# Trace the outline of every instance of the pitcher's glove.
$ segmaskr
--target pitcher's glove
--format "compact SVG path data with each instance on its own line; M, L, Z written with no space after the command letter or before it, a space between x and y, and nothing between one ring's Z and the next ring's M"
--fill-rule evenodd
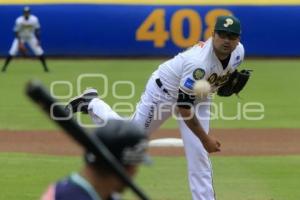
M233 94L239 95L238 94L244 87L248 81L250 77L251 73L252 70L244 69L240 71L236 70L231 74L228 81L222 86L218 89L217 93L220 97L221 96L227 97L232 95Z

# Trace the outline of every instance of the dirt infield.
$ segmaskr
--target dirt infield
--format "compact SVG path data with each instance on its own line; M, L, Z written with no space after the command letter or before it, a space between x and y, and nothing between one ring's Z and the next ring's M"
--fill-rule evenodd
M212 155L221 156L229 156L238 155L242 156L275 155L291 155L300 154L300 147L299 143L300 139L300 129L221 129L215 129L210 133L218 138L222 145L222 151ZM21 152L56 155L80 155L81 151L81 148L65 135L61 132L56 131L45 131L41 132L33 131L0 131L0 152ZM184 155L184 149L179 147L161 148L154 147L150 149L150 155L171 156L179 156ZM153 134L152 139L161 138L180 138L180 133L176 130L162 130Z

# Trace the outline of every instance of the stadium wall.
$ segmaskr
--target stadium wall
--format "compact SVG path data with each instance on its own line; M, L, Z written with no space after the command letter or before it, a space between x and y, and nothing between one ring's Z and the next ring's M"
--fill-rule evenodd
M260 57L271 56L300 56L300 42L299 38L300 26L298 26L300 19L300 5L175 5L151 5L119 4L69 4L31 4L32 13L39 17L41 25L41 31L42 45L47 55L57 56L171 56L196 43L200 40L206 40L211 34L216 16L230 14L236 15L242 21L242 35L241 40L245 47L247 56L256 56ZM0 56L6 56L14 37L13 26L16 18L22 14L23 5L19 4L9 5L0 5L0 21L1 31Z

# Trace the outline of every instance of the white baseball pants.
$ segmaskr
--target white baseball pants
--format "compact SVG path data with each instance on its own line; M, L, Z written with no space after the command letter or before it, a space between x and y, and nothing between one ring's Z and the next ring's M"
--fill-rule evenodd
M215 200L215 195L213 187L212 174L212 169L208 154L200 141L190 129L188 128L183 120L178 119L181 134L184 144L188 167L189 184L193 200ZM176 100L171 97L164 92L156 84L155 79L159 77L154 73L150 78L146 86L145 92L142 96L140 101L137 106L135 114L132 117L132 121L144 127L148 133L152 133L161 126L163 122L167 120L173 113L175 116L175 104ZM110 106L100 99L96 98L90 102L88 109L89 109L89 113L96 124L102 123L108 119L123 119L117 113L112 110ZM196 111L198 115L197 116L206 133L209 133L210 100L205 100L203 105L198 106Z
M21 42L25 44L26 43L27 43L35 55L38 56L42 55L44 52L40 45L39 46L38 41L36 37L32 37L28 38L21 38ZM18 45L18 39L15 38L9 51L9 55L14 56L16 56L17 55L19 50Z

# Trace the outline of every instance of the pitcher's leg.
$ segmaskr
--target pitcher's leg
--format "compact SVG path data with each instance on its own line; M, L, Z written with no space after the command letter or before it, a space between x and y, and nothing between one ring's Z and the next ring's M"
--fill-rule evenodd
M190 189L192 194L192 200L215 200L215 195L213 185L212 168L208 153L207 153L198 137L196 137L194 133L188 128L184 121L179 120L180 131L183 139L188 166L188 172ZM198 110L198 120L200 117L200 122L204 130L207 134L209 130L209 105L206 105Z
M131 120L138 125L145 129L149 133L151 133L157 129L165 120L171 116L172 112L172 108L171 104L166 103L165 95L161 89L157 86L153 77L150 78L146 86L145 92L143 94L140 101L137 106L134 115L128 120ZM120 116L114 111L113 111L109 105L102 100L98 98L93 98L88 105L88 111L92 119L95 123L100 125L104 122L109 119L125 119Z
M214 192L212 182L212 170L208 154L204 148L198 137L196 137L192 131L187 127L184 121L179 121L180 129L184 145L188 166L188 172L190 189L192 194L193 200L214 200Z
M95 98L89 103L88 108L88 112L92 119L95 124L101 125L110 119L119 119L117 120L125 119L120 116L114 111L111 108L107 103L102 100L98 98Z
M136 109L136 111L132 118L132 121L139 125L146 130L146 132L150 134L157 130L171 115L172 113L171 106L167 105L162 104L164 103L152 101L153 100L148 94L144 94L141 99Z
M145 91L141 97L140 101L137 105L136 110L132 118L132 120L145 129L147 133L151 134L161 126L172 114L172 107L173 103L168 100L168 94L164 93L162 89L158 87L155 81L155 77L151 76L147 83Z

